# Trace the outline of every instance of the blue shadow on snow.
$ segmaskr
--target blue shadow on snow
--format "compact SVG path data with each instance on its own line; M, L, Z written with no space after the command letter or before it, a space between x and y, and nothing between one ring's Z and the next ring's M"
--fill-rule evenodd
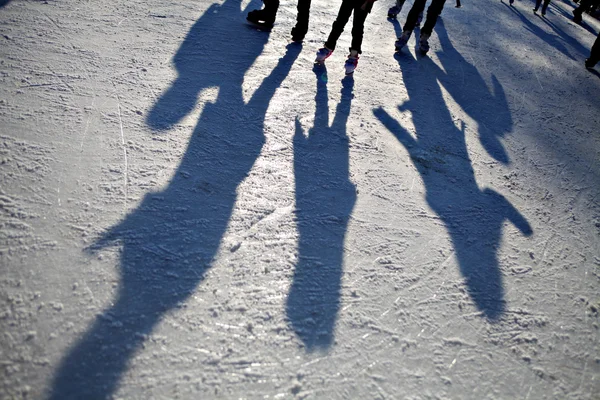
M264 117L272 97L289 72L301 49L300 45L290 45L269 76L265 78L247 103L243 101L242 86L244 75L261 53L268 39L268 34L251 29L236 38L235 45L214 49L212 36L244 29L243 19L246 11L241 10L241 0L226 0L222 5L213 4L192 27L173 59L179 76L158 100L148 115L147 124L156 131L165 131L185 117L195 106L199 92L210 87L219 87L217 101L205 105L177 171L165 189L145 196L140 205L90 247L91 253L109 246L121 246L120 261L120 282L114 304L95 319L88 330L63 359L54 378L49 398L54 400L77 399L105 399L112 398L131 359L164 315L186 300L203 280L207 270L211 267L234 207L237 187L250 171L264 144Z

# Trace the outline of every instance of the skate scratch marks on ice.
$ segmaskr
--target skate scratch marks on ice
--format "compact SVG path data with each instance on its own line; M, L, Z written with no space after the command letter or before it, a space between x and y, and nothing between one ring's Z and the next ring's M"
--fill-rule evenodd
M117 93L116 95L118 108L119 123L120 127L121 141L123 150L125 166L124 175L124 210L127 206L128 190L128 165L127 150L125 145L124 136L123 126L122 122L121 111L120 99Z
M87 119L85 128L81 139L80 146L80 152L83 152L83 146L89 127L92 116L91 114L90 114ZM94 97L92 101L91 109L92 108L93 110L95 102L96 98Z
M534 75L535 75L537 80L539 84L541 89L543 90L543 87L540 80L538 75L535 69L533 69Z

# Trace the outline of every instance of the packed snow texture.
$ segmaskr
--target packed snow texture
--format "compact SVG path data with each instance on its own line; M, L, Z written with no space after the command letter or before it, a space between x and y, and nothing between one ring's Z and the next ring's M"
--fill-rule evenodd
M430 39L431 49L425 58L415 50L418 30L400 54L394 54L394 44L411 4L407 3L395 22L386 18L391 2L377 1L366 22L363 52L353 77L343 76L351 23L324 67L313 65L316 50L323 45L341 0L313 0L309 32L303 44L290 43L297 2L283 0L272 32L263 32L245 22L247 11L261 7L260 1L56 0L0 1L0 338L1 398L94 399L318 398L323 399L594 399L600 392L600 73L583 68L600 23L586 14L581 26L570 21L574 2L553 1L545 18L532 14L533 1L464 0L462 9L449 0Z

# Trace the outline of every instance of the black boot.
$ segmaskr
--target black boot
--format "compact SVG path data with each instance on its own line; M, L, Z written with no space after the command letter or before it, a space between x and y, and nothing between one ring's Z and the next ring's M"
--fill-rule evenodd
M273 27L275 19L270 13L265 13L264 10L254 10L249 12L247 16L247 20L257 25L262 28L267 28L269 29Z
M292 28L291 32L292 38L293 41L297 42L301 42L304 38L308 30L308 27L297 24L296 26Z
M259 27L269 29L273 27L279 5L279 0L263 0L264 8L260 10L254 10L248 13L247 20L259 26Z

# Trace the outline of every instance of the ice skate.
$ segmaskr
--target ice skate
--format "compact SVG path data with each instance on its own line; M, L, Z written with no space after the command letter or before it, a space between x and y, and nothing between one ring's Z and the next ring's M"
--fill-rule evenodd
M316 56L315 63L318 64L323 64L326 59L332 54L333 50L331 50L325 47L323 47L317 51Z
M395 45L395 51L398 52L406 45L410 37L412 32L410 31L406 31L402 33L402 35L396 40Z
M358 53L357 51L353 50L352 49L346 61L344 66L346 75L352 75L355 70L357 66L359 58Z
M297 42L302 42L308 30L308 27L305 27L296 25L296 26L292 28L291 33L292 37L292 41Z
M249 12L246 19L253 24L260 28L270 30L273 26L275 21L275 17L269 13L268 13L263 10L254 10Z
M591 59L592 58L587 58L585 61L585 67L588 69L592 69L597 63L596 61Z

